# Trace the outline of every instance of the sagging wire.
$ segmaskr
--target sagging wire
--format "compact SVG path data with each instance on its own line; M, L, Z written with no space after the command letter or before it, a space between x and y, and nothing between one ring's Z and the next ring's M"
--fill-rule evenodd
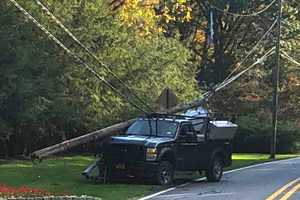
M289 61L294 64L298 66L299 68L300 66L300 62L297 61L286 53L285 51L281 50L281 55L280 53L281 56Z
M216 92L222 89L237 79L245 73L252 69L253 68L258 64L260 64L264 61L275 52L274 49L275 48L272 48L268 51L261 57L251 65L239 73L227 80L222 82L221 84L216 87L215 92Z
M237 17L255 17L263 13L269 9L277 0L273 0L270 4L263 9L257 12L249 14L244 14L234 13L229 11L225 11L222 9L221 9L214 5L210 4L210 6L216 10L225 14L230 15Z
M219 84L217 84L209 91L205 92L202 96L202 98L193 102L189 104L187 104L187 107L192 108L197 106L192 106L194 105L202 103L205 101L206 101L216 93L224 88L236 80L241 76L253 68L257 65L262 63L263 62L270 56L275 53L275 48L271 48L270 50L265 53L265 54L252 64L248 67L239 73L227 80ZM175 108L171 113L177 111Z
M75 36L56 16L39 0L35 0L36 3L40 6L43 11L45 11L48 16L62 29L87 53L90 56L101 66L103 67L116 79L127 89L129 93L137 99L143 105L151 112L154 112L152 108L135 93L125 82L121 80L117 74L116 74L104 63L86 46L78 39Z
M264 61L270 56L274 53L274 48L272 48L268 51L261 57L251 65L242 71L226 81L224 81L220 84L215 85L211 90L204 93L201 98L198 99L194 101L183 105L177 106L176 106L172 108L165 113L169 114L172 114L180 112L197 107L205 102L217 92L221 90L225 87L230 84L236 80L241 76L253 68L258 64L262 63Z
M146 114L148 114L148 112L143 109L139 106L137 105L129 99L123 94L115 88L112 84L105 80L105 78L103 77L93 69L82 59L69 49L58 39L51 33L41 24L28 12L19 4L14 0L8 0L20 11L29 19L42 31L46 34L49 39L53 41L59 46L67 53L71 56L78 62L81 64L89 71L98 79L101 81L113 91L116 93L126 101L137 109Z
M263 41L270 33L276 24L277 23L277 19L276 19L265 33L260 39L249 52L243 59L242 61L235 64L236 67L234 69L225 79L224 81L227 81L239 68L240 70L241 65L243 65L252 54L258 47Z

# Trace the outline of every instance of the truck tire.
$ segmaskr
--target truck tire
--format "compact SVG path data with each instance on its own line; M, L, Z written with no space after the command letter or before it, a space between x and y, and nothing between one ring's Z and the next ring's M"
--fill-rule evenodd
M219 182L221 180L223 173L223 159L222 161L221 157L218 156L213 158L209 168L205 172L208 182Z
M161 161L159 164L157 171L156 178L157 183L160 185L168 185L172 184L174 176L174 168L172 164L168 161Z

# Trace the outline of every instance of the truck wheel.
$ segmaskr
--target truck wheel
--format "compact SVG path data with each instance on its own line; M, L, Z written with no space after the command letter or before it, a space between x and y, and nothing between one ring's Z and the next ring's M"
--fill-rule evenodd
M159 164L156 177L158 185L168 185L172 184L174 175L174 169L172 164L168 161L163 161Z
M211 182L219 182L221 180L223 173L223 162L221 158L219 157L215 157L212 161L211 165L209 169L205 171L206 176L208 181Z

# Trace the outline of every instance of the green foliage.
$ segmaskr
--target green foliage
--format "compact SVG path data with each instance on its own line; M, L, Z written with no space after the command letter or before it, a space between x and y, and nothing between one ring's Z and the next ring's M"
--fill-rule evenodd
M234 151L239 152L245 152L268 153L270 150L270 143L271 139L272 127L270 121L260 117L254 114L246 115L240 117L237 123L239 124L239 129L235 139L234 140ZM277 153L294 153L300 151L300 132L296 125L288 121L280 121L278 127L279 127L278 131L277 142Z
M0 17L1 27L0 50L4 53L0 55L0 73L4 75L0 77L0 123L5 129L0 130L0 135L6 137L9 132L14 134L9 136L11 147L11 154L27 153L32 150L58 141L62 138L70 138L88 131L101 128L116 122L141 114L100 82L52 42L45 35L10 4L6 2L0 5ZM166 87L172 88L178 96L181 101L188 101L192 99L198 94L196 81L194 77L196 66L189 62L191 53L175 39L168 39L158 32L144 37L138 34L133 27L123 23L116 18L104 0L90 1L51 1L44 2L82 42L90 48L99 59L109 64L110 68L145 101L153 107L157 107L156 100L162 90ZM83 53L81 49L41 11L35 3L23 0L18 2L28 10L60 39L68 46L75 51L117 88L128 95L127 90L105 71L103 67L99 66Z
M49 0L44 2L63 22L86 45L136 92L145 101L155 108L157 98L162 90L167 87L173 89L181 101L190 101L199 95L197 83L204 89L223 80L246 55L275 19L277 10L275 4L260 16L259 21L257 17L237 17L216 11L214 18L214 40L208 45L207 31L210 7L207 1L172 0L162 1L155 9L159 20L156 25L154 12L137 1L133 0L119 12L112 12L107 0L83 1L61 1ZM52 42L9 3L5 1L0 7L0 75L0 141L5 145L0 145L0 152L8 152L8 147L14 147L9 151L14 154L28 151L68 138L141 114L98 81ZM238 118L244 134L261 133L270 133L270 116L272 92L271 70L274 65L274 57L270 57L265 63L259 66L209 101L209 107L219 112L229 114ZM289 127L286 123L291 122L299 125L300 107L299 93L300 89L299 68L287 60L281 61L280 108L279 119L284 122L280 124L282 130ZM297 60L300 55L300 17L298 0L284 2L283 15L282 49ZM22 5L51 30L68 46L91 64L100 73L116 87L126 94L129 94L115 79L83 53L79 47L43 13L33 1L19 0ZM244 14L256 12L269 5L273 0L263 1L230 0L226 1L214 0L209 3L227 11ZM273 31L259 48L240 69L246 68L268 49L273 47L277 32ZM162 27L163 34L160 30L155 31L157 27ZM143 24L143 30L138 29ZM198 81L194 79L196 73Z
M166 35L170 37L179 33L180 40L195 53L193 62L198 63L198 82L201 88L207 88L221 82L234 70L238 68L237 73L249 66L268 50L276 45L276 25L271 32L242 65L239 64L251 50L256 43L264 34L277 17L278 9L276 2L257 17L239 17L226 13L247 14L255 13L269 6L272 0L264 1L229 0L215 0L213 1L188 1L193 16L190 22L173 21L166 24ZM256 152L269 152L269 145L262 145L258 148L259 144L269 144L270 139L268 135L272 132L271 125L272 97L273 93L272 70L275 65L275 55L269 57L266 62L257 66L238 80L210 99L207 106L212 110L222 113L237 119L241 128L238 135L241 141L238 142L240 151L246 144L249 150ZM279 150L285 152L294 151L297 145L293 140L300 141L299 137L300 133L289 130L283 133L288 127L293 127L293 130L299 129L300 103L300 73L299 68L300 67L283 58L280 63L281 67L280 74L279 107L279 126L281 133L279 140ZM299 62L300 32L300 26L299 1L293 0L283 3L283 8L281 44L282 49ZM220 8L213 11L213 26L210 27L210 4ZM176 5L176 1L164 1L163 5ZM210 28L212 28L215 36L211 42L210 38ZM286 125L290 123L294 126Z

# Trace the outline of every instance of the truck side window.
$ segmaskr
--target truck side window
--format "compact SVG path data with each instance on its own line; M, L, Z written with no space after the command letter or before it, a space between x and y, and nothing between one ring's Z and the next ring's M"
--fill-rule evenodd
M181 136L185 136L193 134L193 128L191 124L184 124L181 128L180 134Z
M186 124L182 125L179 135L180 135L182 141L191 142L195 142L196 140L196 138L192 124Z

